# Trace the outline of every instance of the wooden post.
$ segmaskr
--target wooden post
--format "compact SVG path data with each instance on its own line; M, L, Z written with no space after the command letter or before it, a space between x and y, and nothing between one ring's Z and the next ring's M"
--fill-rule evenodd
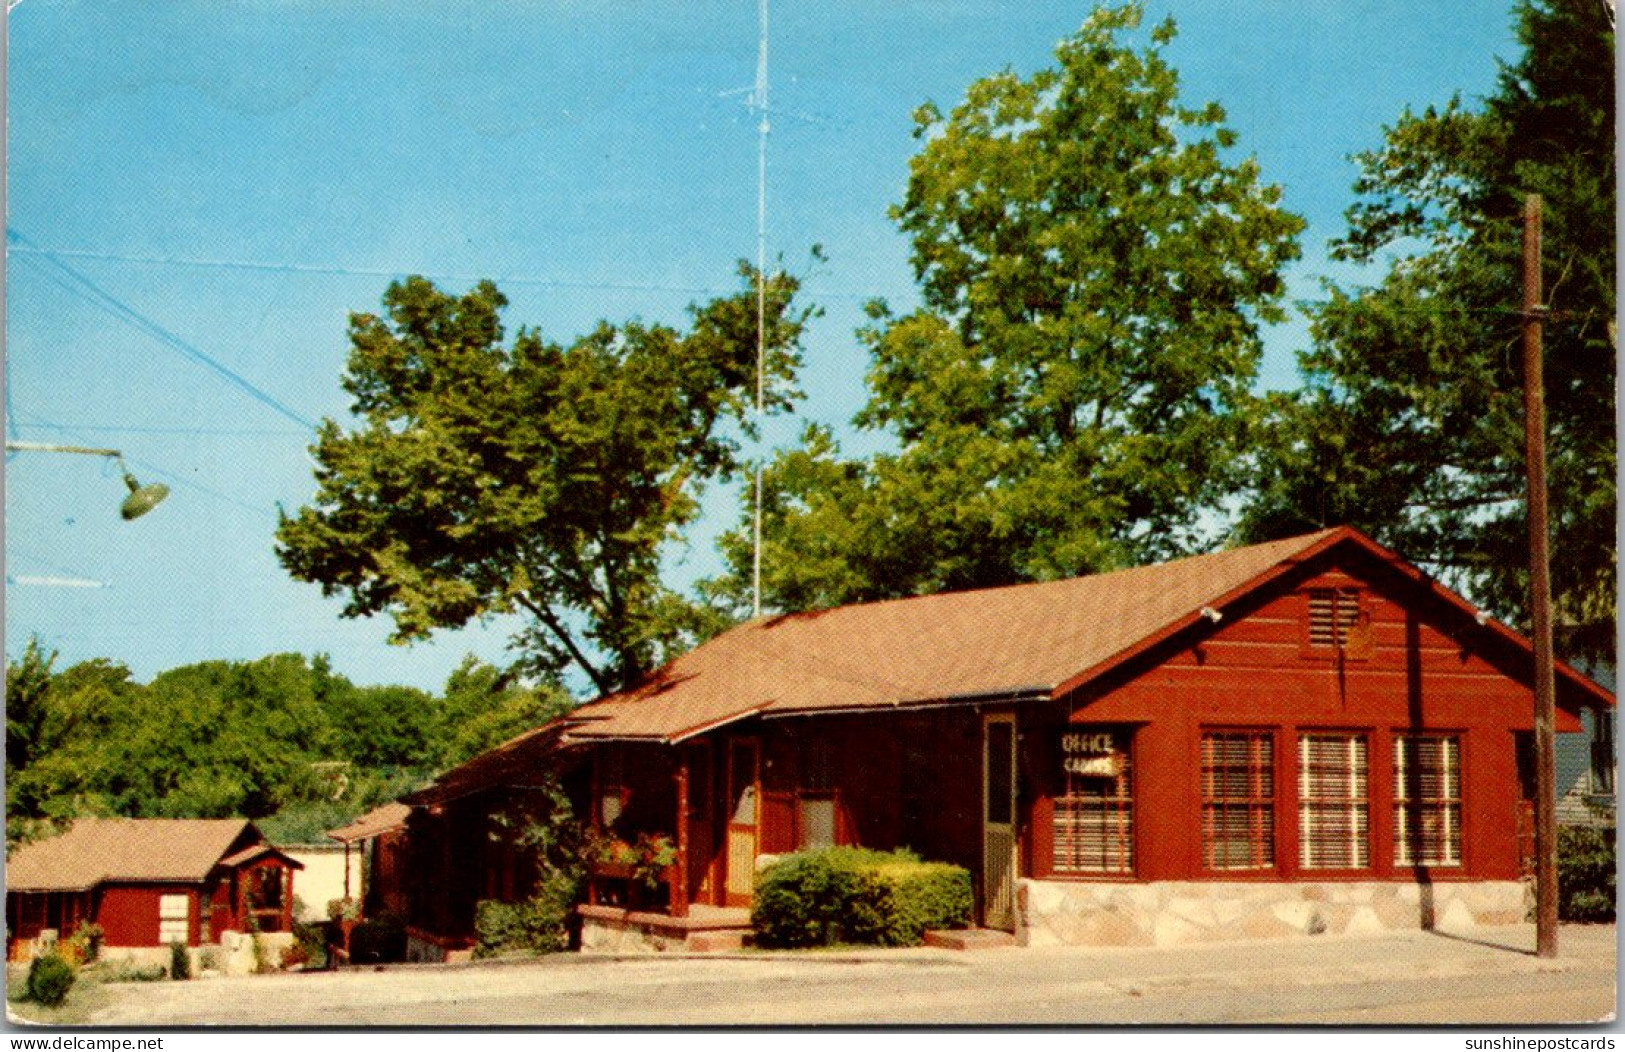
M689 910L689 864L690 846L689 823L690 801L690 770L689 751L687 747L678 747L678 766L675 773L676 789L676 859L674 863L674 874L670 886L670 914L674 917L687 917Z
M1555 691L1550 601L1543 376L1541 256L1541 197L1530 193L1525 199L1523 240L1523 349L1528 523L1530 555L1531 616L1534 651L1536 801L1535 805L1537 957L1557 956L1557 912L1555 786Z

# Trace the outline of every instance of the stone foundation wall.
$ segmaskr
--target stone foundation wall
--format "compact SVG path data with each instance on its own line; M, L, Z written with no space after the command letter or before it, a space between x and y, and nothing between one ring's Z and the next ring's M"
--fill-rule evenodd
M582 923L580 951L586 953L631 954L677 952L685 949L686 934L665 932L639 923L585 916Z
M1018 890L1018 937L1023 945L1166 946L1186 943L1334 934L1365 934L1416 928L1452 930L1525 921L1529 911L1527 886L1517 881L1424 884L1410 883L1231 883L1213 882L1085 883L1022 880Z

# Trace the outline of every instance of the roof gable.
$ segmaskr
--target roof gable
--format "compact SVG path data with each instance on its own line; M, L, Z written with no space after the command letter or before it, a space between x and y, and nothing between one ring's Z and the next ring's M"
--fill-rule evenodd
M6 877L8 891L56 891L85 890L107 881L195 883L203 880L228 851L261 839L257 829L246 819L78 819L61 835L22 846L7 860Z

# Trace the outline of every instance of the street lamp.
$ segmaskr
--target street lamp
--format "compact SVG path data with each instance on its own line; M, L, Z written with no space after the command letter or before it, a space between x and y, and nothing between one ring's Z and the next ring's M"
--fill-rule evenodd
M7 441L5 447L8 452L55 452L107 457L116 459L129 493L120 506L120 514L126 521L135 519L149 512L168 496L169 488L161 482L142 486L129 471L119 450L111 449L14 441Z

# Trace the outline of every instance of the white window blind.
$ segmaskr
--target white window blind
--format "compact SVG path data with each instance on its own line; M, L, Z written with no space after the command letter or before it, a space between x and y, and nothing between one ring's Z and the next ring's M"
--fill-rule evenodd
M1456 866L1461 865L1461 803L1459 739L1454 736L1438 735L1430 736L1400 736L1395 739L1395 865Z
M159 942L166 945L173 942L188 943L190 934L190 896L186 894L163 894L159 900Z
M1300 865L1305 868L1360 869L1369 866L1369 809L1368 746L1364 734L1329 733L1301 735L1299 745Z

